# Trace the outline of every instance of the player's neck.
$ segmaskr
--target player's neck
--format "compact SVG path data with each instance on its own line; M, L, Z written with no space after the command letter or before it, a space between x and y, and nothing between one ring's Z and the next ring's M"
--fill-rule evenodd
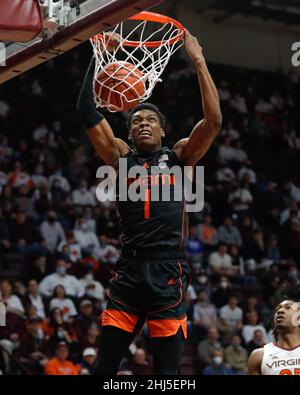
M161 146L156 146L151 149L147 150L139 149L136 148L136 150L139 156L146 157L151 155L161 150Z
M286 333L280 334L277 342L276 343L279 347L287 349L292 349L298 347L296 346L300 346L300 331L298 330L292 333Z

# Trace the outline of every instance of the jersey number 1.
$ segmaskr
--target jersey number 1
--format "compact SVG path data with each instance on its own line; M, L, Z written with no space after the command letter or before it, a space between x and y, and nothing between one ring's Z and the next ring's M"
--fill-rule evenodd
M145 191L145 195L144 212L144 219L149 219L150 217L150 190L148 187Z

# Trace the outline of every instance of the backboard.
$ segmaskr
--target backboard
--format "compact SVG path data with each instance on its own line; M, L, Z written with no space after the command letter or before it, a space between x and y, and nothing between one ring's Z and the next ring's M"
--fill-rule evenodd
M47 12L47 17L44 17L43 22L45 28L43 32L40 36L28 43L5 43L5 49L1 46L0 73L0 84L13 78L34 67L70 50L91 37L142 11L150 8L162 2L164 0L67 0L39 0L43 13ZM57 8L50 14L50 9L46 6L51 3ZM60 11L55 14L58 8Z

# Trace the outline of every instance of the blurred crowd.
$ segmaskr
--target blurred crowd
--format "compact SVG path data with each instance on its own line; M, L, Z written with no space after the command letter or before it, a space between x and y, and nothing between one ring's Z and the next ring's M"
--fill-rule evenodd
M106 304L106 290L121 252L119 217L114 202L98 202L96 195L98 180L95 173L102 162L93 151L75 111L76 98L89 58L89 48L84 46L0 86L0 297L7 307L6 326L0 328L0 369L3 374L93 374L93 365L99 352L100 316ZM270 73L211 64L210 69L219 91L223 116L223 128L207 155L199 164L205 166L205 206L201 212L189 214L190 231L185 253L192 270L192 280L188 290L188 303L187 307L189 336L180 365L180 374L227 375L246 374L249 352L273 340L272 319L274 308L281 299L285 282L299 284L300 252L300 176L297 170L300 164L299 95L300 80L295 73ZM202 117L201 100L194 68L182 58L174 57L164 74L164 82L156 88L152 100L168 118L167 138L163 143L171 148L180 138L187 137L195 124ZM146 326L130 347L120 366L120 374L149 374L153 373L151 351ZM105 114L117 136L126 140L125 114Z

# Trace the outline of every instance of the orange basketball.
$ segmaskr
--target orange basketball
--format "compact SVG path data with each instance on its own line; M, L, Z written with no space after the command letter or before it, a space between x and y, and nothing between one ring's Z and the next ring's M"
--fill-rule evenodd
M146 88L143 78L143 73L133 65L127 62L116 62L108 65L100 72L95 82L95 93L105 107L109 107L112 105L117 107L121 111L127 111L138 105L142 96L144 95Z

